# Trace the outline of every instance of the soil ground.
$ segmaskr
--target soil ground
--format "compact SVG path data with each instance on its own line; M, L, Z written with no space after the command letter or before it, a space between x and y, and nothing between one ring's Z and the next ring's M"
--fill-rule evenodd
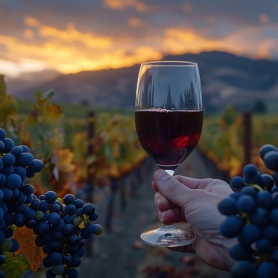
M116 196L112 224L112 231L105 231L99 236L94 236L92 246L92 257L85 256L79 269L79 278L193 278L225 278L229 277L229 273L212 268L204 263L195 255L182 253L171 251L166 248L152 247L144 244L140 239L140 234L144 231L151 228L161 226L158 220L157 211L153 199L154 193L151 188L152 174L158 167L151 163L144 175L141 184L137 188L135 196L132 195L127 187L126 191L127 199L126 209L122 212L120 208L120 196ZM198 178L203 178L212 177L203 161L195 150L186 161L177 169L176 174L180 174ZM96 206L99 214L99 219L95 222L105 226L106 210L107 204L104 202ZM43 269L29 276L31 278L38 278L45 277Z

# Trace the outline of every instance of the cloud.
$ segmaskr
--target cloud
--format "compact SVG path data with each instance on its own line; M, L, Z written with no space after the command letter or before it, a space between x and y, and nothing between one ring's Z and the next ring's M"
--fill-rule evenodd
M141 1L137 0L104 0L104 5L109 8L117 10L124 11L128 9L129 7L133 8L139 12L143 13L148 12L151 10L151 7Z

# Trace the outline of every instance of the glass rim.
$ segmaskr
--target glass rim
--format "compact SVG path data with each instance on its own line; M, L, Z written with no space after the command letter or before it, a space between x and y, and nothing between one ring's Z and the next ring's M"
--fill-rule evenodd
M159 67L176 66L193 66L197 66L199 65L195 62L185 61L176 60L178 61L166 61L160 60L162 61L150 61L141 63L141 66L155 66Z

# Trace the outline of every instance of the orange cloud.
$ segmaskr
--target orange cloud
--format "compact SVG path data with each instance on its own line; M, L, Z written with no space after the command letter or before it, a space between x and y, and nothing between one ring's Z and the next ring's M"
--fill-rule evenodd
M50 38L68 43L78 43L83 45L89 48L94 48L101 49L108 48L112 45L112 41L109 37L98 36L91 33L83 33L76 30L74 24L68 24L67 29L65 30L60 30L56 28L42 25L40 22L35 19L30 17L26 17L25 22L27 26L36 28L41 37Z
M260 14L259 17L260 22L264 24L269 22L269 19L267 15L265 14Z
M124 11L125 10L129 7L133 7L135 9L139 12L146 13L144 12L150 11L150 6L141 2L137 0L105 0L104 2L105 6L106 6L112 9Z
M130 18L128 21L128 25L131 27L139 27L143 25L143 21L138 18Z

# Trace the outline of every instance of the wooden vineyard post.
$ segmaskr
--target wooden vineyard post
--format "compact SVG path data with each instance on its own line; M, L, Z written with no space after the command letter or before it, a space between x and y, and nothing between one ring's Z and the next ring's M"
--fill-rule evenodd
M243 114L243 121L244 139L244 143L243 141L244 147L244 165L245 165L251 162L252 141L252 127L251 112L249 111L245 111Z
M93 111L89 111L87 117L88 124L87 127L87 139L88 145L87 154L88 156L92 155L93 150L93 146L91 141L92 139L95 135L95 114ZM90 176L90 165L88 165L87 174L87 182L88 190L85 197L85 201L88 203L93 203L93 183ZM93 237L91 237L87 239L86 244L86 255L90 258L93 254L92 248L93 242Z

